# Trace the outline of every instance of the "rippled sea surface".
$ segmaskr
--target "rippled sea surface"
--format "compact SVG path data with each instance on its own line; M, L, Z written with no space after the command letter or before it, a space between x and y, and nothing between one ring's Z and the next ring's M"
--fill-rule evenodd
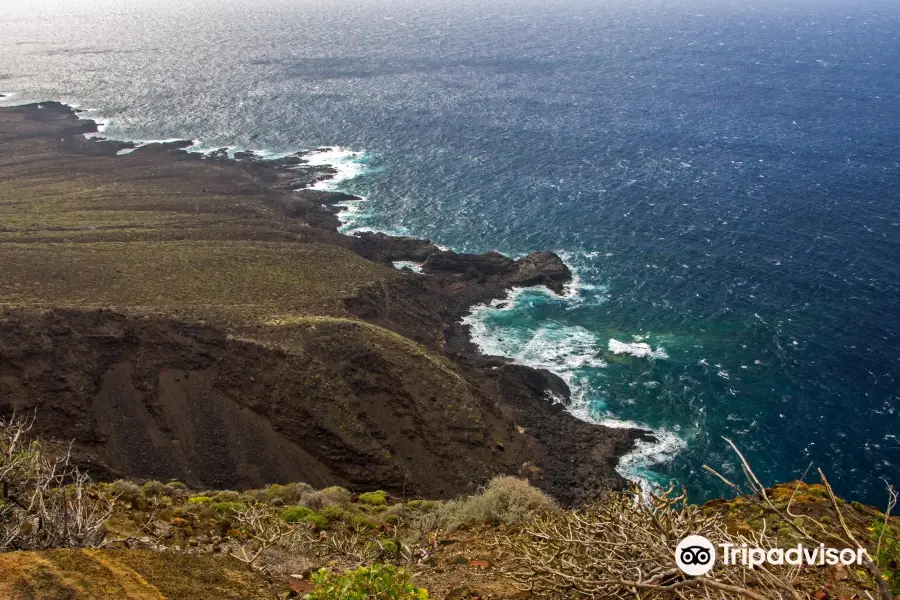
M701 467L705 463L733 474L737 465L720 436L733 438L766 481L797 478L811 461L825 469L842 495L882 504L884 477L900 483L900 7L896 2L560 1L226 0L36 2L0 3L0 91L16 92L7 102L54 99L77 104L91 117L108 119L107 135L124 139L196 138L200 147L232 146L276 152L332 145L364 154L334 153L350 173L364 173L339 185L368 198L354 207L346 230L365 227L420 236L460 251L498 250L516 255L539 249L556 250L579 275L565 298L527 289L505 304L477 309L468 320L483 349L558 372L570 382L579 415L607 422L640 424L658 431L660 441L623 460L621 471L649 480L679 479L698 498L722 492Z

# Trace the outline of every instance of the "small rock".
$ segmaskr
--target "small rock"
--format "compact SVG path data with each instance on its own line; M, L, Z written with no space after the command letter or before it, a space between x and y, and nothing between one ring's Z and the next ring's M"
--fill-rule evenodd
M827 569L829 578L836 581L844 581L850 578L849 572L846 566L841 564L830 566Z
M816 592L814 596L815 600L829 600L829 596L828 595L825 591L821 590L820 590Z
M445 598L445 600L466 600L482 598L485 597L478 592L468 587L462 587L451 590Z
M290 584L291 591L302 597L302 596L311 592L314 590L314 585L310 582L306 580L300 580L298 581L292 581Z
M491 567L491 563L486 560L482 560L474 559L469 561L469 566L475 568L487 569Z

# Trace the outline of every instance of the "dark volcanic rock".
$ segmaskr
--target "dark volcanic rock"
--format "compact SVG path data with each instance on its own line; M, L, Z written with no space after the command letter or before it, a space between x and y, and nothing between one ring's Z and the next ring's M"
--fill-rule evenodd
M522 287L543 285L560 294L565 284L571 280L571 272L558 256L549 252L539 252L530 254L520 260L514 260L495 252L488 252L480 255L464 254L443 251L429 256L422 268L425 273L455 273L471 278L501 278L506 285L512 287Z
M353 236L354 241L350 248L367 259L384 264L389 264L393 261L406 260L420 262L424 261L430 256L440 251L438 247L427 241L415 238L390 236L383 233L364 232Z
M564 285L571 281L572 275L570 270L558 256L550 252L539 252L530 254L516 262L516 272L507 281L513 286L525 286L544 285L559 294L563 292Z
M335 203L356 198L345 194L305 189L335 172L333 168L309 165L301 154L269 161L247 152L230 159L226 149L206 155L184 151L183 143L147 145L134 156L114 156L132 144L83 138L98 128L60 103L8 108L17 118L0 122L0 144L36 145L35 155L52 156L50 176L66 180L67 162L90 162L97 182L124 160L140 165L141 184L159 179L188 192L193 200L185 210L179 192L162 205L180 216L173 227L153 230L162 239L258 242L339 246L384 266L401 259L422 262L424 275L389 271L369 286L350 286L334 311L343 318L290 331L296 352L278 351L278 346L236 340L231 321L198 325L178 318L179 310L138 318L128 305L116 311L15 311L0 321L0 413L38 408L40 431L61 439L75 439L77 452L93 472L107 476L174 477L205 486L252 486L291 480L448 497L473 490L498 473L523 475L567 504L595 498L605 489L624 485L615 464L647 432L603 427L581 421L564 410L570 391L558 376L479 354L461 320L474 305L504 298L512 287L543 285L560 294L573 275L558 256L544 251L515 260L494 252L477 255L447 252L424 240L373 233L349 236L338 233ZM218 220L215 228L189 227L202 207ZM116 232L112 226L88 241L130 240L134 232ZM376 339L377 328L344 319L348 314L391 331ZM427 354L410 339L432 350Z
M308 201L324 205L329 206L342 202L360 200L360 197L342 192L337 192L320 190L302 189L295 192L298 197Z
M514 270L515 261L501 254L494 252L488 252L480 255L470 254L458 254L451 252L443 251L429 257L423 266L423 271L427 273L455 273L476 276L508 274Z

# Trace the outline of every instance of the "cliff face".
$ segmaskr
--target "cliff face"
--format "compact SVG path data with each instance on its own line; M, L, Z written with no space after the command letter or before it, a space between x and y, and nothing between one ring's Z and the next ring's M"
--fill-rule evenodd
M182 144L150 145L119 156L132 145L83 138L97 127L61 105L51 103L0 110L0 413L36 409L41 430L56 439L74 439L81 460L101 477L179 478L198 486L245 487L292 480L446 497L474 489L498 472L524 474L565 502L589 499L605 487L622 485L613 465L642 432L596 427L576 420L546 398L548 388L565 395L565 385L552 375L477 356L458 320L472 304L503 296L511 286L546 285L558 292L571 275L555 254L539 253L514 261L498 254L456 255L423 241L375 234L341 236L332 206L339 196L299 189L330 174L327 168L308 166L300 155L267 162L247 154L231 160L221 152L205 159L179 150ZM396 271L391 260L424 261L424 275Z

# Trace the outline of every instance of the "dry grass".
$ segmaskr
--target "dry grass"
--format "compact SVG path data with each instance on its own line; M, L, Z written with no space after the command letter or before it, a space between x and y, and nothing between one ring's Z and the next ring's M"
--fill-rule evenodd
M150 150L117 157L100 144L74 136L59 140L80 123L73 118L58 118L48 125L27 110L5 109L0 112L0 278L5 284L0 292L0 307L58 307L81 308L114 307L131 312L153 312L223 321L230 325L256 325L263 314L344 316L343 302L357 287L397 276L394 270L377 265L339 247L297 242L307 228L303 220L285 216L282 206L297 199L289 192L275 191L260 177L240 167L177 157Z
M242 241L180 242L17 244L0 244L0 277L5 284L0 294L0 306L63 307L87 308L110 307L140 311L161 311L169 313L245 315L248 323L256 320L259 314L286 312L297 314L342 314L342 301L359 286L382 278L388 270L335 246Z
M0 597L11 600L177 600L189 598L193 600L239 600L270 599L272 594L264 580L232 559L219 555L196 555L142 551L54 550L39 552L17 552L0 554Z
M438 509L437 515L441 528L450 531L477 525L516 524L532 519L539 514L556 513L559 509L555 501L542 491L530 485L527 481L509 476L493 478L482 491L475 495L447 502Z

